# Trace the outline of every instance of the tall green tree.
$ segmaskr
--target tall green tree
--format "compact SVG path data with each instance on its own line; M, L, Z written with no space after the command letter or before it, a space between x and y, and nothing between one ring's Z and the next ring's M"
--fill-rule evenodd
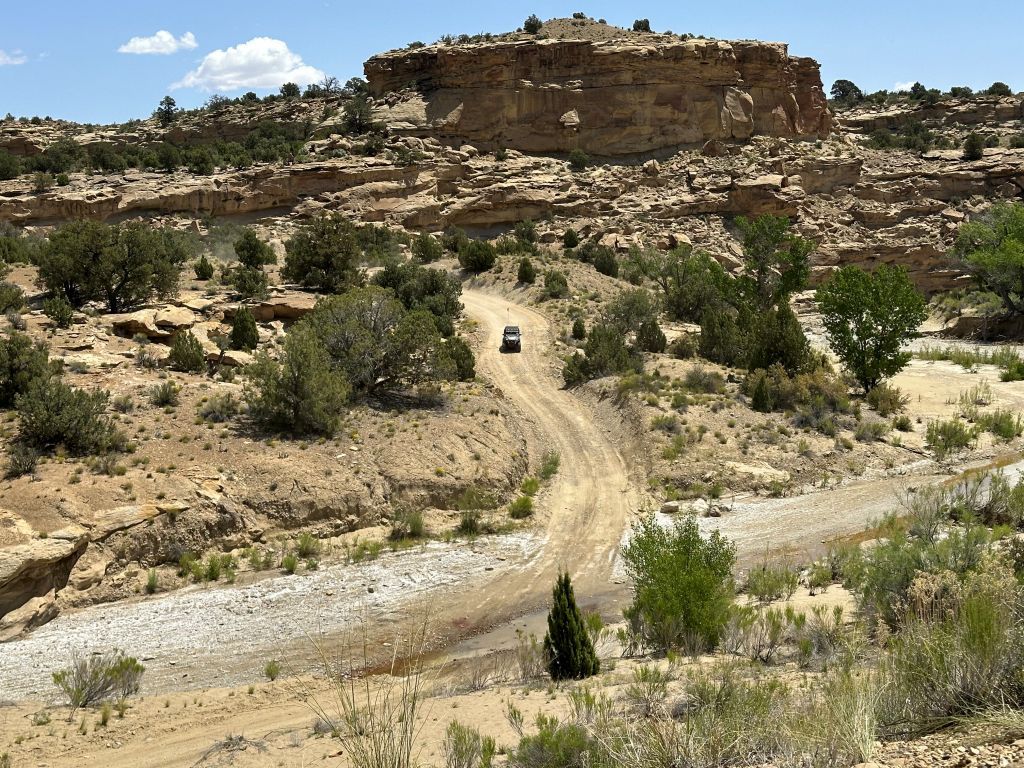
M171 96L167 95L160 102L155 114L161 125L165 127L169 126L175 119L177 115L176 101Z
M548 629L544 639L544 649L548 660L549 672L553 680L582 679L598 674L600 665L581 613L576 603L569 573L560 573L553 589L552 605L547 618Z
M955 253L983 289L991 291L998 295L1008 313L1015 315L1024 314L1024 203L997 203L980 219L964 224L959 230L955 247Z
M363 284L365 278L361 266L363 251L355 225L338 215L325 215L316 218L301 227L285 244L286 256L282 275L286 280L329 293L343 293L349 289Z
M247 298L262 297L267 294L267 279L263 265L276 263L276 256L270 245L260 239L252 229L246 227L233 245L234 251L240 265L232 271L232 283L238 293Z
M335 370L342 372L356 394L394 391L431 381L453 379L456 375L455 365L444 349L444 343L433 316L424 309L408 312L391 290L376 286L350 290L345 295L323 298L303 322L311 329L330 358Z
M809 257L816 246L812 241L802 238L790 231L791 225L789 219L766 214L752 220L739 216L736 222L743 235L744 271L740 278L740 288L758 310L767 310L788 300L791 295L805 286L810 273Z
M816 297L831 348L866 391L899 372L910 361L911 354L902 350L902 344L917 336L917 329L927 315L925 299L916 289L903 267L883 265L870 274L853 265L841 268L817 293Z

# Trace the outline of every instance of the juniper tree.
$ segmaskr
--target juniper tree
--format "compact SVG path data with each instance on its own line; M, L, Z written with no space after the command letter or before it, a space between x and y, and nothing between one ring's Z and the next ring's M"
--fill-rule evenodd
M548 659L549 671L553 680L582 679L597 674L600 665L581 613L576 603L570 578L567 572L559 575L553 590L553 603L547 617L548 629L544 641L544 649Z

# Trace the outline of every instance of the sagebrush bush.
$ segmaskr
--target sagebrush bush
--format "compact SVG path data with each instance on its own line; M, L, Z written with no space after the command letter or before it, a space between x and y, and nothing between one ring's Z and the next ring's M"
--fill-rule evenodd
M212 395L198 406L198 412L200 417L209 422L218 423L226 422L238 413L240 408L239 402L232 392L221 392Z
M67 700L71 709L69 721L78 708L112 698L123 699L138 692L145 669L134 657L126 656L120 649L106 653L74 657L70 667L54 672L51 679Z
M179 404L181 386L169 379L156 384L149 391L150 401L154 406L161 407L172 407Z
M868 405L875 409L880 416L885 417L902 412L909 401L909 396L904 394L899 388L885 383L874 386L868 393L866 399Z

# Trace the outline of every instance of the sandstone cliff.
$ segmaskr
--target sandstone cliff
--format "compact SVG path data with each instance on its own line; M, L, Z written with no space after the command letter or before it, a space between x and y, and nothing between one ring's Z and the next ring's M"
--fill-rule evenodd
M400 99L391 98L382 114L394 130L489 148L512 148L528 152L563 152L578 148L598 156L626 155L705 142L712 139L745 140L755 135L794 138L827 136L832 125L816 61L789 56L786 44L656 38L648 43L629 40L514 40L485 44L450 46L441 45L384 53L366 61L365 72L372 93L379 98L402 89L415 89Z

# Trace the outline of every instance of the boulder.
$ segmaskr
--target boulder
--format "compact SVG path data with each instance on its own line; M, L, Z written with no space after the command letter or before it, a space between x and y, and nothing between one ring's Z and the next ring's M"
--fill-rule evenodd
M128 338L133 338L138 334L154 340L165 339L172 335L172 331L158 326L156 322L157 311L153 309L147 309L129 313L108 315L107 319L110 323L113 331L116 335Z
M312 311L318 298L312 294L297 292L291 292L269 298L253 308L253 313L257 321L264 322L275 320L295 320L300 318Z
M192 310L185 307L171 306L157 311L153 321L156 327L163 331L176 332L183 329L191 328L196 323L196 317Z

